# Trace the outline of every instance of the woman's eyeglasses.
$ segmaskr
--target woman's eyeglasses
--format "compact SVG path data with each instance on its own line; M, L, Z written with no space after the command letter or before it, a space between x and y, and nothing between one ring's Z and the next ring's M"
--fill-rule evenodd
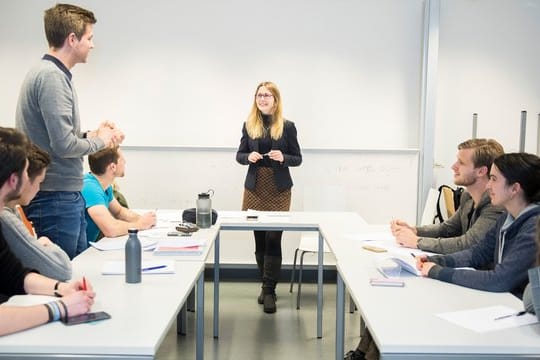
M262 98L267 99L273 97L273 95L269 93L259 93L261 94L256 94L256 97L259 99L264 99Z

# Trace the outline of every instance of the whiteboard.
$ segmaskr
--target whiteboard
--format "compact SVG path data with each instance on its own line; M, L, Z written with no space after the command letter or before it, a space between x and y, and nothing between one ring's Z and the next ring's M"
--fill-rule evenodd
M150 3L140 0L90 1L83 0L76 3L95 12L98 21L94 29L95 43L87 64L78 64L73 70L75 83L79 96L83 127L91 130L104 119L115 121L127 134L125 145L153 146L237 146L242 123L248 115L256 85L265 79L277 83L282 92L285 116L296 123L301 132L302 146L317 148L413 148L418 146L419 125L423 0L276 0L269 2L246 0L161 0ZM56 3L49 0L0 1L0 44L6 51L0 59L1 92L7 95L0 98L0 119L14 125L15 106L20 85L28 70L47 49L42 22L43 11Z
M303 149L303 165L290 168L293 183L291 211L304 211L304 188L331 187L340 188L339 195L346 194L344 211L353 211L358 213L369 223L388 223L392 218L396 217L415 223L416 218L418 158L418 150L337 150ZM182 209L194 207L198 193L211 189L216 191L211 203L216 210L240 210L247 167L235 162L236 149L168 148L153 148L123 147L126 163L126 177L116 179L132 208L173 208Z

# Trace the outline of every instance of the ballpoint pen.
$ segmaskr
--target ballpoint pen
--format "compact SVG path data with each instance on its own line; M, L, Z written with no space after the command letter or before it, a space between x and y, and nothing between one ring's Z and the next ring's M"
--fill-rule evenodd
M166 267L166 265L157 265L159 266L155 266L143 268L142 267L141 271L148 271L152 270L161 269Z
M521 311L511 314L500 316L493 319L495 320L499 320L507 318L521 316L527 313L526 311Z
M87 290L87 286L85 277L83 277L83 279L82 290L86 291Z
M412 253L410 253L413 258L416 258L416 255L415 254L411 252Z

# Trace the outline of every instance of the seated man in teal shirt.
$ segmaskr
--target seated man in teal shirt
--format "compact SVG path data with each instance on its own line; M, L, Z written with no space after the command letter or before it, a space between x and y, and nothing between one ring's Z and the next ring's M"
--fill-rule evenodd
M114 198L112 184L115 178L124 176L125 165L126 161L122 153L118 147L102 149L88 157L91 172L84 175L82 193L86 203L87 237L88 241L96 241L100 231L107 237L114 237L127 234L129 228L148 229L156 223L156 216L154 212L150 212L140 215L124 207Z

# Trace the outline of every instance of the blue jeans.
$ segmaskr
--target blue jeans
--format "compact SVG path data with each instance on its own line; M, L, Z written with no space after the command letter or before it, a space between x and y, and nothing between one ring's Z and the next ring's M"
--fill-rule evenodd
M47 191L40 191L27 207L25 207L25 212L29 220L32 221L38 236L45 236L62 248L66 252L70 259L72 259L87 248L85 209L85 202L81 192Z

